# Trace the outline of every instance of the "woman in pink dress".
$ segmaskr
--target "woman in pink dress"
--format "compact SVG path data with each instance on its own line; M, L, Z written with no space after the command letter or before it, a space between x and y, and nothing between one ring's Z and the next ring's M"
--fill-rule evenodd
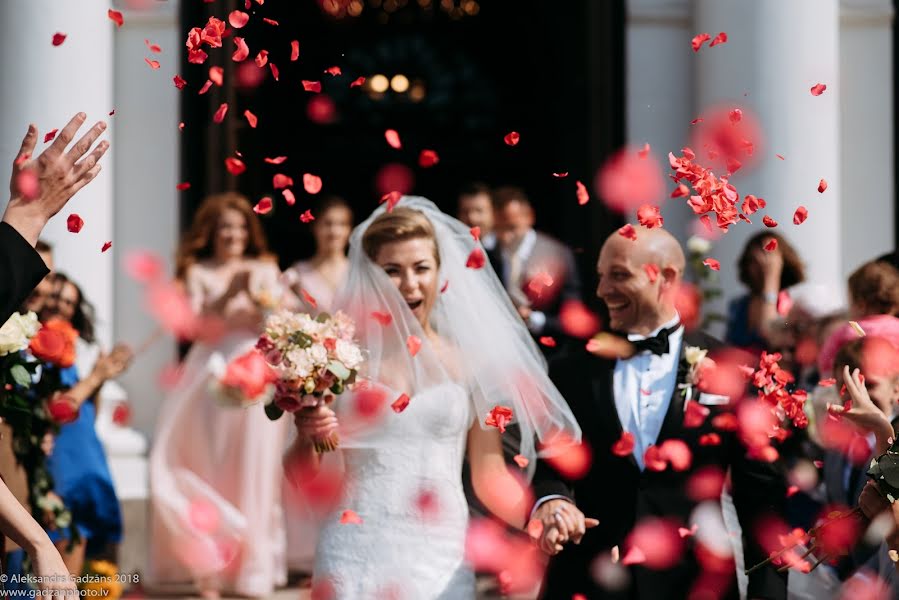
M233 193L208 197L199 209L178 253L177 278L184 283L195 312L202 318L221 322L222 333L213 343L207 335L194 343L182 366L180 379L168 394L160 410L150 462L152 516L151 577L157 583L194 581L204 597L215 598L223 591L250 597L266 597L277 586L286 584L285 530L281 505L281 454L285 445L286 420L271 422L260 403L242 409L222 405L210 389L210 358L230 360L252 349L262 328L263 308L278 297L280 271L268 250L261 225L246 198Z
M299 261L285 271L282 280L291 293L287 295L291 309L303 312L331 311L336 292L345 282L349 264L346 252L353 223L353 214L349 205L341 198L332 196L325 199L312 211L316 218L311 228L315 243L315 253L311 259ZM311 574L314 563L314 554L323 515L317 515L294 487L285 482L283 486L283 503L285 510L287 534L287 562L289 570ZM289 444L295 437L295 430L290 427ZM338 460L338 452L326 458L331 461ZM315 301L316 307L311 306L310 298Z

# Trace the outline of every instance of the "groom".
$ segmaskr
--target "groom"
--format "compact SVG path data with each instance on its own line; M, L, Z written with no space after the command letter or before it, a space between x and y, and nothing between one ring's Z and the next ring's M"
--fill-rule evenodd
M616 359L600 358L584 350L553 363L549 373L582 427L584 441L592 450L592 464L581 480L566 480L547 463L539 462L534 484L537 499L533 516L543 522L543 546L549 553L562 552L551 560L541 598L570 600L577 593L593 598L657 600L693 597L739 598L734 565L708 570L708 554L695 553L696 542L688 530L694 525L692 514L699 502L696 492L697 474L730 472L734 502L743 532L744 561L750 567L767 557L754 538L765 517L781 514L785 495L783 476L775 465L749 459L733 428L715 429L713 418L734 411L736 398L693 392L691 414L709 412L698 427L684 426L685 400L677 385L684 384L688 370L683 353L687 345L713 351L721 344L701 332L686 333L675 308L675 296L686 263L679 243L665 230L636 228L636 241L619 233L612 234L603 245L598 263L599 285L597 293L609 308L610 328L631 342L618 341L630 351ZM749 575L748 598L786 599L786 576L770 565ZM667 440L682 440L690 450L691 465L681 472L652 460L648 469L644 457L647 448L657 449ZM675 549L663 550L664 536L650 534L633 549L626 540L636 525L649 525L655 517L684 528L672 543ZM600 562L616 545L631 577L623 586L602 585ZM633 451L619 443L623 432L633 433ZM584 534L584 516L599 519L599 525ZM674 565L647 564L660 554ZM720 493L712 489L713 506L718 507ZM560 542L575 541L562 549Z

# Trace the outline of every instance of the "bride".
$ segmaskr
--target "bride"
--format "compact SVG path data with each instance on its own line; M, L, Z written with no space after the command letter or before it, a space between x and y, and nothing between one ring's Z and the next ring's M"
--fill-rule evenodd
M565 402L545 374L544 360L489 265L479 269L465 266L471 251L480 248L468 228L422 197L404 197L393 211L380 207L352 233L348 280L335 305L355 320L360 345L367 353L363 383L331 404L294 413L298 437L283 459L289 477L300 486L319 470L319 459L310 440L337 429L345 467L342 497L325 521L317 549L313 584L328 596L343 599L386 597L409 599L474 598L474 575L464 559L468 511L461 480L462 460L467 450L476 495L493 513L515 527L523 528L530 508L525 489L536 459L535 438L552 449L580 441L580 430ZM507 408L522 429L518 476L504 462L500 427Z

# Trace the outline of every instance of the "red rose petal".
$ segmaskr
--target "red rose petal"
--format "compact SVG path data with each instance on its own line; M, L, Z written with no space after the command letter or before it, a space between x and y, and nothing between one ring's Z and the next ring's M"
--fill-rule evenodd
M55 33L52 38L52 46L59 46L66 40L67 35L63 33Z
M232 56L232 60L236 62L241 62L246 59L249 55L249 49L243 37L235 37L233 39L234 44L236 45L236 49Z
M159 61L153 60L146 58L145 57L145 62L149 65L151 69L156 70L160 69L160 65Z
M711 38L710 34L706 33L702 33L694 36L691 41L691 45L694 52L698 52L702 45Z
M685 428L696 428L702 425L710 413L710 409L707 407L702 405L695 401L687 401L684 413L683 424Z
M108 9L107 14L109 19L115 23L119 28L124 24L123 14L119 11Z
M312 174L306 173L303 176L303 186L307 193L312 194L317 194L322 188L322 182L321 178Z
M632 454L635 446L635 437L631 432L623 431L620 437L613 445L611 449L612 453L620 457L626 457Z
M781 160L785 160L785 157L783 155L779 154L775 154L776 157Z
M184 122L180 122L178 126L179 132L183 132L185 126Z
M206 93L211 87L213 85L213 81L208 79L200 89L198 92L198 95L202 95Z
M519 467L523 469L527 467L529 463L529 459L520 454L516 454L513 459Z
M269 62L269 66L272 73L273 77L276 81L279 81L279 71L275 63L271 62Z
M387 142L392 148L397 149L401 149L402 145L398 132L392 129L385 130L385 138Z
M423 168L427 168L431 167L435 165L439 162L439 157L437 153L433 150L426 149L422 150L419 156L419 166Z
M361 524L364 522L358 514L351 510L348 509L343 511L340 518L340 524Z
M15 187L24 199L29 200L33 200L40 196L40 184L39 179L36 173L33 169L26 169L19 172L15 178Z
M67 219L67 227L68 231L72 233L76 233L80 232L83 227L84 223L83 219L77 214L73 212Z
M246 169L245 163L239 159L231 157L225 158L225 166L229 173L236 176L242 174Z
M589 202L589 195L585 186L579 179L576 183L576 195L578 204L583 206Z
M400 200L402 198L402 194L398 191L392 191L382 196L378 204L382 203L387 202L387 212L392 212L393 209Z
M281 164L287 160L287 156L277 156L279 157L269 158L268 157L264 158L264 162L277 165Z
M406 341L407 348L411 356L415 356L420 351L422 344L421 339L414 335L409 335Z
M793 222L795 225L799 225L803 223L808 217L808 212L807 208L803 206L799 206L794 213Z
M282 189L289 186L292 186L294 183L292 178L283 174L278 173L273 176L273 187L276 189Z
M289 206L293 206L296 201L295 197L292 191L288 189L282 190L282 195Z
M825 179L822 178L819 183L818 190L819 193L822 193L827 189L828 185Z
M511 146L515 146L519 143L520 139L520 135L517 131L513 131L504 136L504 141L507 145Z
M290 42L291 46L291 52L290 61L294 61L298 60L299 54L299 44L298 40L294 40Z
M650 151L651 148L649 143L645 143L643 147L636 151L639 158L645 158L649 155Z
M324 70L324 73L329 74L333 76L338 76L342 74L341 68L338 66L332 66Z
M350 83L349 87L351 88L358 87L362 86L365 82L366 78L360 76L352 82Z
M151 53L157 53L157 54L162 52L162 47L157 44L153 44L148 40L150 39L145 39L144 42L148 49Z
M314 216L312 215L311 210L307 210L299 216L300 220L300 221L304 223L308 223L315 220Z
M46 134L45 133L44 140L43 138L44 143L48 143L54 139L58 131L58 128L57 128L50 131Z
M275 20L268 18L263 18L263 22L270 25L275 26L279 26L279 22Z
M263 215L267 214L272 211L273 206L273 202L271 197L266 196L259 200L259 202L253 207L253 211L257 214Z
M818 385L824 387L830 387L835 385L836 383L836 379L832 378L826 378L828 379L823 379L818 382Z
M715 433L708 433L710 434L705 434L700 437L699 442L701 446L713 446L721 444L721 439L719 434Z
M778 226L778 224L776 220L767 215L766 214L763 218L763 223L766 227L773 228Z
M209 68L209 79L217 85L222 87L223 83L223 76L224 72L223 67L219 66L214 66Z
M710 42L709 47L713 47L719 44L727 43L728 37L726 32L721 32Z
M176 185L176 189L179 191L184 191L190 189L191 185L189 182L183 182Z
M557 178L564 178L568 176L570 174L567 172L553 172L552 175Z
M778 242L775 238L771 238L764 246L764 250L770 252L776 250L778 246Z
M650 281L650 283L654 283L657 279L660 272L659 267L655 264L651 263L643 264L643 268L647 275Z
M393 411L398 414L404 411L407 407L410 401L410 398L407 394L403 393L390 405Z
M389 326L392 321L392 314L385 312L378 312L376 311L371 313L371 316L376 320L383 326Z
M245 110L244 114L251 128L256 128L258 120L256 116L249 110Z
M215 113L213 117L213 123L220 123L223 121L228 110L228 103L222 103Z
M701 263L714 271L720 271L720 265L719 261L713 258L707 258Z
M479 226L475 226L470 228L470 233L472 237L475 241L480 241L481 229Z
M316 81L302 80L302 85L305 91L319 93L321 92L321 85L320 81Z
M811 92L812 96L820 96L826 89L826 84L819 83L811 87Z
M635 228L630 224L626 224L617 230L618 234L633 241L636 241L637 237Z
M176 88L181 89L182 89L186 86L187 82L179 75L175 75L173 78L173 82Z
M269 54L267 50L263 49L257 55L255 59L255 63L259 68L263 68L267 64L268 60L268 54Z
M603 164L594 181L594 188L608 207L617 212L626 212L648 203L656 203L665 192L665 181L658 163L652 156L640 158L626 147L615 153Z
M248 22L250 17L246 12L235 10L230 13L228 17L228 21L233 28L239 29L244 27Z
M659 206L646 204L639 207L637 211L637 218L640 225L649 229L663 226L664 220L660 213Z
M102 245L101 249L101 253L104 253L112 247L112 241L107 241Z
M303 300L314 308L317 308L317 300L310 294L304 289L301 289L301 293Z
M487 260L484 252L481 247L475 247L469 255L466 261L466 267L472 269L482 269L486 264Z

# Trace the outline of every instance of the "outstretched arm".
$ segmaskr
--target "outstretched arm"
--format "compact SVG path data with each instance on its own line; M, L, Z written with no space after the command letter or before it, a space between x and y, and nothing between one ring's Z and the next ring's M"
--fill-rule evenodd
M479 423L474 423L468 432L468 457L471 468L472 486L477 497L490 512L515 528L523 529L526 524L530 509L529 493L525 485L510 473L504 458L501 434L497 429L483 429Z

